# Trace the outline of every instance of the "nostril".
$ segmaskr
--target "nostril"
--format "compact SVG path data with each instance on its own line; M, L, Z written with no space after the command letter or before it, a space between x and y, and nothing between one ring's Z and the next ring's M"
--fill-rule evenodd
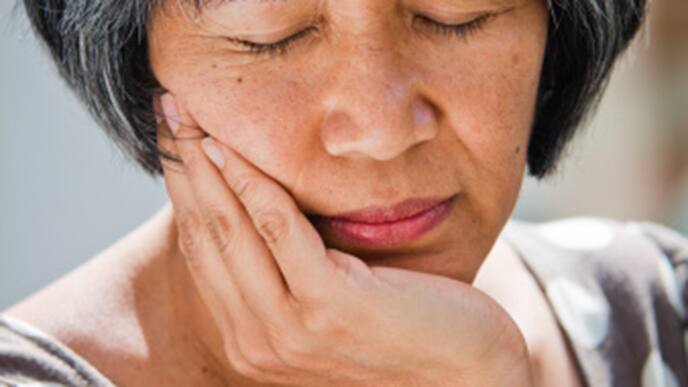
M434 112L432 108L428 104L421 101L418 101L413 104L412 112L415 123L419 125L427 125L431 124L434 120Z

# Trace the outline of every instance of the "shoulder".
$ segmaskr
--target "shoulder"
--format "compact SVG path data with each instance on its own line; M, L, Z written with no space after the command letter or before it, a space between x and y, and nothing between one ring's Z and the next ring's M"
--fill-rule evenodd
M0 313L44 333L53 342L65 347L114 383L130 385L170 385L159 381L171 375L177 377L190 367L188 356L195 342L187 332L189 327L178 318L178 305L194 294L181 293L177 287L184 263L168 255L168 246L177 241L169 238L165 223L159 218L146 223L77 268L40 290ZM4 359L0 358L0 377L3 371ZM25 357L30 358L36 353L28 353ZM4 339L0 334L0 346Z
M539 275L550 282L555 279L566 278L590 284L597 283L604 289L625 288L637 296L664 296L671 305L677 319L686 320L688 306L688 236L659 223L644 221L623 221L600 217L575 217L540 223L512 221L510 227L516 230L511 237L518 239L517 244L528 252L523 254L526 260Z
M549 266L551 271L591 273L596 272L600 274L613 275L615 270L629 280L629 275L637 280L643 275L647 281L659 281L673 289L671 282L681 278L688 261L688 237L668 227L658 223L643 221L623 221L600 217L574 217L539 223L511 220L508 225L508 235L519 247L528 251L527 257L529 262L542 268ZM664 275L669 271L673 272L671 281Z
M134 318L127 310L127 300L131 298L116 272L123 268L111 264L105 265L100 256L96 257L0 313L0 343L5 342L4 351L0 351L0 376L7 377L3 372L10 373L12 377L39 383L55 383L68 386L111 386L114 375L109 366L112 362L133 352L132 345L137 335L133 334ZM3 369L2 364L20 364L19 368ZM112 274L104 272L109 267Z
M159 281L146 280L134 267L128 254L112 250L103 253L1 313L5 320L15 322L10 326L28 329L13 329L13 351L19 351L30 362L31 367L22 369L19 375L33 375L41 372L45 365L52 368L55 363L44 363L42 356L54 347L66 349L61 354L70 354L69 358L48 356L49 360L65 363L69 367L76 365L86 365L106 379L118 384L123 379L146 369L144 365L150 360L152 341L158 338L157 333L164 334L165 330L150 331L148 324L167 303L157 301L156 296L166 296L164 292L157 288ZM16 347L20 343L27 343L23 331L37 333L32 337L41 337L43 346L38 348L32 343L28 348L40 350L27 352L25 347ZM62 383L70 386L99 386L103 384L89 383ZM146 270L155 271L159 266L145 266ZM8 359L0 358L0 376L3 372L1 365ZM69 369L62 365L60 369Z
M544 222L529 222L510 218L507 229L514 229L520 234L524 232L528 233L553 247L563 250L592 253L630 242L644 242L662 246L669 245L677 249L688 249L688 237L662 224L646 221L625 221L602 217L583 216L565 218Z
M0 384L16 385L30 383L52 384L70 386L113 386L113 384L88 363L67 347L55 339L28 324L7 315L0 315Z
M658 223L625 221L596 217L576 217L541 223L510 221L508 236L539 283L578 361L579 367L591 385L617 386L671 382L681 385L688 385L688 359L686 355L688 340L686 277L688 238L680 233Z

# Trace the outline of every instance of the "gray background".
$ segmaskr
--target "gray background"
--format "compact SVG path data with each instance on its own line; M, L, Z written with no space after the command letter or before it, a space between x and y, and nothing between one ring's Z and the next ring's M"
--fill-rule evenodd
M11 15L12 1L0 0L0 310L56 278L98 252L151 215L167 201L164 186L139 171L110 143L58 77L50 60L35 40L26 21Z
M4 0L0 2L0 310L44 286L105 248L153 214L167 201L163 185L141 172L110 143L58 77L52 63L36 42L21 13L11 14L12 1ZM654 82L646 76L645 47L641 45L619 68L603 101L600 113L576 141L558 175L548 182L539 183L527 178L514 217L529 220L544 220L577 215L597 215L625 219L645 219L661 222L688 232L688 184L676 184L670 193L656 178L662 165L661 131L657 129L656 106L664 102Z

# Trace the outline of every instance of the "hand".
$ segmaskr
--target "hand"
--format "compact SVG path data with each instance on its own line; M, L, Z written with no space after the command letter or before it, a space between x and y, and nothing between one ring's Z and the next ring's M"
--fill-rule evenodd
M228 362L242 375L258 382L307 386L526 386L531 385L528 354L523 336L506 312L488 296L472 286L446 277L386 267L370 267L357 257L326 247L317 231L300 211L292 197L276 182L236 152L209 137L201 140L205 135L168 93L160 101L175 139L158 135L161 147L177 152L184 164L183 173L172 170L166 162L164 172L178 227L180 248L201 295L221 332Z

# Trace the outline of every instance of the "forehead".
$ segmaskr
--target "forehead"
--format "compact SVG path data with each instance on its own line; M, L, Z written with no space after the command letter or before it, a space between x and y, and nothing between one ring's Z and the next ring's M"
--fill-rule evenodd
M206 8L211 8L229 6L233 6L233 8L239 8L243 6L261 7L265 7L269 8L277 6L294 6L321 5L328 0L313 0L309 1L305 0L176 0L195 7L199 10ZM457 6L466 5L466 6L483 4L498 5L503 5L512 4L520 1L516 0L422 0L419 2L428 2L434 5L446 5ZM382 1L387 2L391 0L345 0L348 1L369 2ZM404 0L397 0L405 3L414 1Z

